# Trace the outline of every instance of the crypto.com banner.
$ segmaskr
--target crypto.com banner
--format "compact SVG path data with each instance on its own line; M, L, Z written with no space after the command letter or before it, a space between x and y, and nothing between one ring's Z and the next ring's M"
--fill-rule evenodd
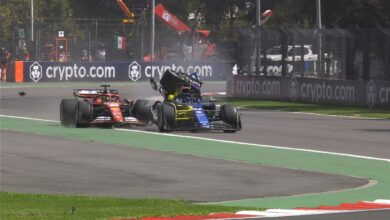
M362 81L340 80L319 79L295 77L274 77L239 75L234 75L228 80L227 89L227 93L229 97L240 98L261 99L293 101L311 103L337 105L364 106L374 107L375 106L390 107L390 82L380 81Z
M218 62L214 63L210 62L190 62L176 63L156 62L120 61L115 62L23 62L23 82L57 82L76 81L80 82L87 81L132 81L134 82L146 80L151 77L159 80L167 69L189 73L198 73L200 78L203 81L216 80L226 80L226 73L231 72L231 63ZM15 70L15 74L19 71Z

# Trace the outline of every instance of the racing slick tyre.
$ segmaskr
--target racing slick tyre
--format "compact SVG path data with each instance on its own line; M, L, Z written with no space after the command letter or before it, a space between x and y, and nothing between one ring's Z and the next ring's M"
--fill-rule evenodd
M240 129L241 127L241 123L240 118L235 107L234 107L230 105L226 104L221 106L221 117L222 121L226 123L232 127L232 129L227 129L223 131L226 133L233 133Z
M87 127L88 124L91 120L92 122L92 104L88 102L84 101L78 101L77 104L75 114L75 123L76 127Z
M75 109L77 104L77 100L75 99L63 99L61 100L60 109L60 121L62 126L70 127L71 126L75 126L75 119L74 121L75 115Z
M138 120L142 122L147 124L153 120L151 110L151 106L150 106L148 101L146 100L137 100L134 105L132 109L132 116L136 118Z
M160 105L158 105L158 113L157 124L160 132L166 132L171 131L174 129L175 125L175 111L173 106L168 104L163 103Z

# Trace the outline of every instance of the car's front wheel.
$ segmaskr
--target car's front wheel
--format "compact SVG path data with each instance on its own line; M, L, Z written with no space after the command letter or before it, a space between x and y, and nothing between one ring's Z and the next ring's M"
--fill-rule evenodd
M88 126L88 123L92 121L92 104L88 102L84 101L78 101L77 103L75 117L75 123L76 127L84 127Z
M75 126L75 120L74 122L75 114L75 109L77 104L77 100L75 99L63 99L61 100L60 109L60 121L62 126L64 126L68 127Z
M137 100L132 108L132 116L134 117L138 120L143 122L144 123L148 123L153 120L152 114L151 111L151 107L148 101L146 100Z
M221 117L222 121L231 126L232 129L227 129L223 131L229 133L231 132L235 132L241 128L241 121L236 108L230 105L226 104L221 106Z
M168 104L163 103L157 106L158 110L157 125L159 129L159 131L163 132L172 131L175 127L176 122L175 115L175 110L173 106Z

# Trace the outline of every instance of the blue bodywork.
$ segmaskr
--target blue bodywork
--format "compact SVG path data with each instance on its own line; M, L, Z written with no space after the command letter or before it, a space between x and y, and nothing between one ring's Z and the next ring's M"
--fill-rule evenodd
M203 109L202 103L193 103L193 105L192 105L195 117L199 126L199 127L204 128L210 128L210 125L209 120Z

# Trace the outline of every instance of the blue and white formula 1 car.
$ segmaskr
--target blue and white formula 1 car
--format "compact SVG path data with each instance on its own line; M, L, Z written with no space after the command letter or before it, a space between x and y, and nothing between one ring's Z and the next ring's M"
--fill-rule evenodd
M198 78L196 73L190 75L183 73L167 70L161 78L159 85L155 82L153 78L150 79L153 89L158 90L165 100L158 101L153 104L151 109L152 113L152 122L157 125L160 131L187 130L221 130L225 132L235 132L242 129L240 115L236 108L228 104L216 104L216 100L209 96L202 96L201 91L202 82Z

